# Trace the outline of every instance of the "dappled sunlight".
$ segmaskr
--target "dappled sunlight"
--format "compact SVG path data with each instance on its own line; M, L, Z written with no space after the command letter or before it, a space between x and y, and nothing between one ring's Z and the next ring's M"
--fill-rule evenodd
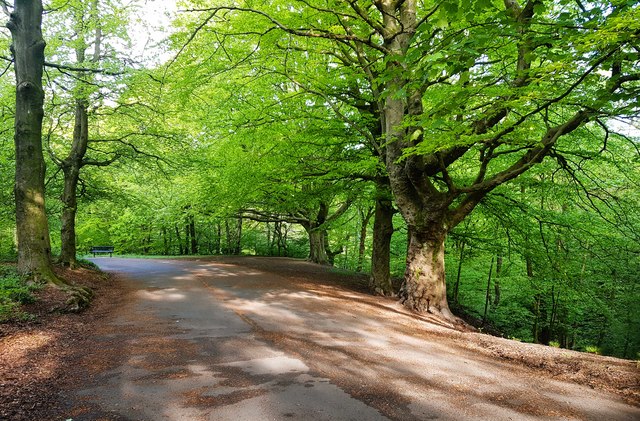
M110 408L126 407L131 419L151 419L158 416L170 419L255 419L256 414L276 419L376 419L381 413L393 419L485 419L584 418L585 413L602 415L602 419L617 411L634 415L621 404L602 394L577 385L553 380L550 376L463 345L477 336L432 323L432 315L419 315L407 311L394 299L375 297L338 286L324 285L320 274L317 282L232 266L220 268L215 264L199 266L180 262L173 265L164 276L151 276L135 294L138 302L127 317L144 326L118 350L129 357L115 371L107 372L87 394L98 397ZM121 323L122 314L114 322ZM321 418L309 417L312 412Z
M223 364L224 366L241 368L240 369L253 375L275 374L296 373L304 373L309 371L309 368L301 361L297 359L288 357L284 355L266 358L261 358L244 361L238 361L231 363Z
M255 300L236 299L229 303L233 309L238 309L245 313L250 312L251 314L267 320L274 318L281 322L288 323L304 321L303 319L292 311L282 307L277 307L263 301Z
M264 298L269 299L276 299L280 298L291 299L296 299L308 301L308 300L321 301L327 301L330 299L323 297L319 296L315 294L303 291L297 291L283 290L276 292L269 292L264 294Z
M324 372L340 371L363 384L379 382L383 378L400 395L412 402L411 411L417 416L436 413L462 400L474 408L473 413L488 417L495 415L500 419L525 419L529 416L547 415L546 409L539 410L530 406L524 395L540 400L554 399L561 408L567 400L580 399L580 391L562 394L563 388L551 382L543 381L524 370L518 378L513 376L513 366L508 363L478 355L457 346L455 341L437 342L439 331L455 332L440 326L431 325L428 317L416 317L391 302L374 305L357 293L351 294L351 300L307 291L280 290L262 294L254 299L228 299L225 304L248 317L265 330L283 336L296 345L292 350L308 350L311 366ZM233 364L254 374L287 369L287 364L276 358L252 360ZM432 396L438 396L438 402L424 402L423 396L426 391ZM535 393L530 391L532 384L537 384Z
M184 293L178 292L178 289L174 288L166 288L168 289L152 290L141 290L137 292L137 295L144 299L154 301L181 301L186 299L186 295Z
M50 334L41 332L26 332L7 338L0 339L0 362L4 361L5 359L10 358L13 360L21 360L28 357L28 354L37 350L49 344L58 338ZM2 345L7 339L11 339L11 355L5 355L5 349Z

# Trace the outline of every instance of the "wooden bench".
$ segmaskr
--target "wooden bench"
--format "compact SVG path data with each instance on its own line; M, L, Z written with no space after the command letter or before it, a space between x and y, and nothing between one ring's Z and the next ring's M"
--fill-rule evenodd
M92 246L89 252L93 254L93 257L96 257L97 254L107 254L107 252L111 258L114 250L114 246Z

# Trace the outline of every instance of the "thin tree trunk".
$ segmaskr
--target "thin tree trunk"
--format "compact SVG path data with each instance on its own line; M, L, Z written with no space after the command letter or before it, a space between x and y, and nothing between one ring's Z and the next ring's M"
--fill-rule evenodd
M163 253L165 256L169 255L169 242L167 236L167 231L166 226L163 225L162 227L163 247Z
M272 242L273 240L272 248L274 243L277 247L277 256L281 256L282 250L282 223L277 221L275 222L274 223L274 230L273 237Z
M61 232L61 249L60 262L64 265L72 267L78 266L76 257L77 251L75 225L77 210L77 187L81 170L85 163L84 159L86 154L89 140L89 134L88 109L89 105L87 92L84 79L88 77L86 72L81 74L78 82L75 109L75 121L71 148L66 158L61 161L56 161L63 171L64 177L64 189L62 197ZM81 68L85 62L87 45L83 31L79 30L77 34L76 61ZM96 63L100 60L102 32L99 24L95 30L93 42L94 48L92 62ZM93 0L90 7L90 14L97 22L98 0ZM82 18L78 18L79 22L75 22L79 27L83 24Z
M361 224L359 236L358 258L357 263L356 271L361 272L363 268L365 252L366 248L366 239L368 227L370 220L374 213L374 208L369 208L366 212L360 211L361 220Z
M228 218L226 219L225 220L225 225L226 239L225 237L226 242L226 246L224 252L224 254L232 254L232 247L231 230Z
M287 256L288 254L288 245L287 240L288 242L288 236L290 228L290 226L284 223L281 226L283 232L281 238L282 238L282 242L283 256Z
M195 223L195 218L193 215L189 215L189 230L191 246L191 254L195 255L198 254L198 247L196 234Z
M220 256L221 252L221 240L222 230L221 226L220 221L216 221L216 231L215 250L215 254Z
M189 245L190 247L190 228L189 223L187 218L187 222L184 226L185 237L184 246L184 253L185 255L189 255L190 250Z
M239 217L237 220L236 239L235 237L234 254L236 255L240 255L242 250L242 238L243 222L243 218Z
M180 234L180 230L177 224L174 224L175 232L179 249L179 255L181 255L185 254L183 250L183 245L182 240Z
M498 252L496 259L496 270L494 282L494 294L493 307L497 307L499 305L501 296L500 280L502 269L503 263L503 259L502 252Z
M540 310L540 297L538 293L534 298L534 314L535 316L534 323L532 331L533 335L533 339L534 343L539 343L539 332Z
M273 254L273 244L271 238L271 234L270 223L266 221L266 228L267 242L266 240L267 246L267 254L270 256L274 255ZM275 232L274 235L275 237Z
M64 182L64 188L62 196L61 231L61 252L59 260L62 265L74 268L77 267L77 250L75 225L77 210L77 186L79 178L79 168L77 165L63 166Z
M485 325L487 320L488 309L490 300L490 291L492 274L493 270L494 258L493 256L490 264L490 268L488 276L486 291L485 304L483 318L483 325Z

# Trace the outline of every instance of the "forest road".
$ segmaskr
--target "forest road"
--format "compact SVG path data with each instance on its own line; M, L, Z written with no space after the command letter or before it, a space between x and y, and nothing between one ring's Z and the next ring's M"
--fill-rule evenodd
M281 272L260 269L268 261L257 258L194 260L93 258L104 271L117 273L130 289L129 296L92 334L91 346L81 364L87 375L82 382L67 393L70 420L376 420L532 420L536 419L640 420L640 408L625 403L620 397L573 383L559 381L519 365L489 357L459 345L459 339L447 339L449 330L407 313L394 301L377 298L331 284L314 282L320 275L311 264L291 259L280 259Z

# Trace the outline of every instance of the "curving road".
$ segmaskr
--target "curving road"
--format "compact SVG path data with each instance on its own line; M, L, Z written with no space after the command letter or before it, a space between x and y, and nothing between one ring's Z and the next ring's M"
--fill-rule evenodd
M408 315L392 301L377 299L327 285L313 284L306 275L294 281L294 276L279 275L240 265L216 261L99 258L93 259L104 271L119 273L131 290L130 296L93 335L102 352L86 355L87 379L70 394L69 417L78 420L382 420L386 419L409 420L526 420L543 419L640 420L640 409L623 403L618 397L575 384L557 381L513 364L492 359L456 345L456 341L444 339L448 330ZM307 263L290 260L291 275L308 270Z

